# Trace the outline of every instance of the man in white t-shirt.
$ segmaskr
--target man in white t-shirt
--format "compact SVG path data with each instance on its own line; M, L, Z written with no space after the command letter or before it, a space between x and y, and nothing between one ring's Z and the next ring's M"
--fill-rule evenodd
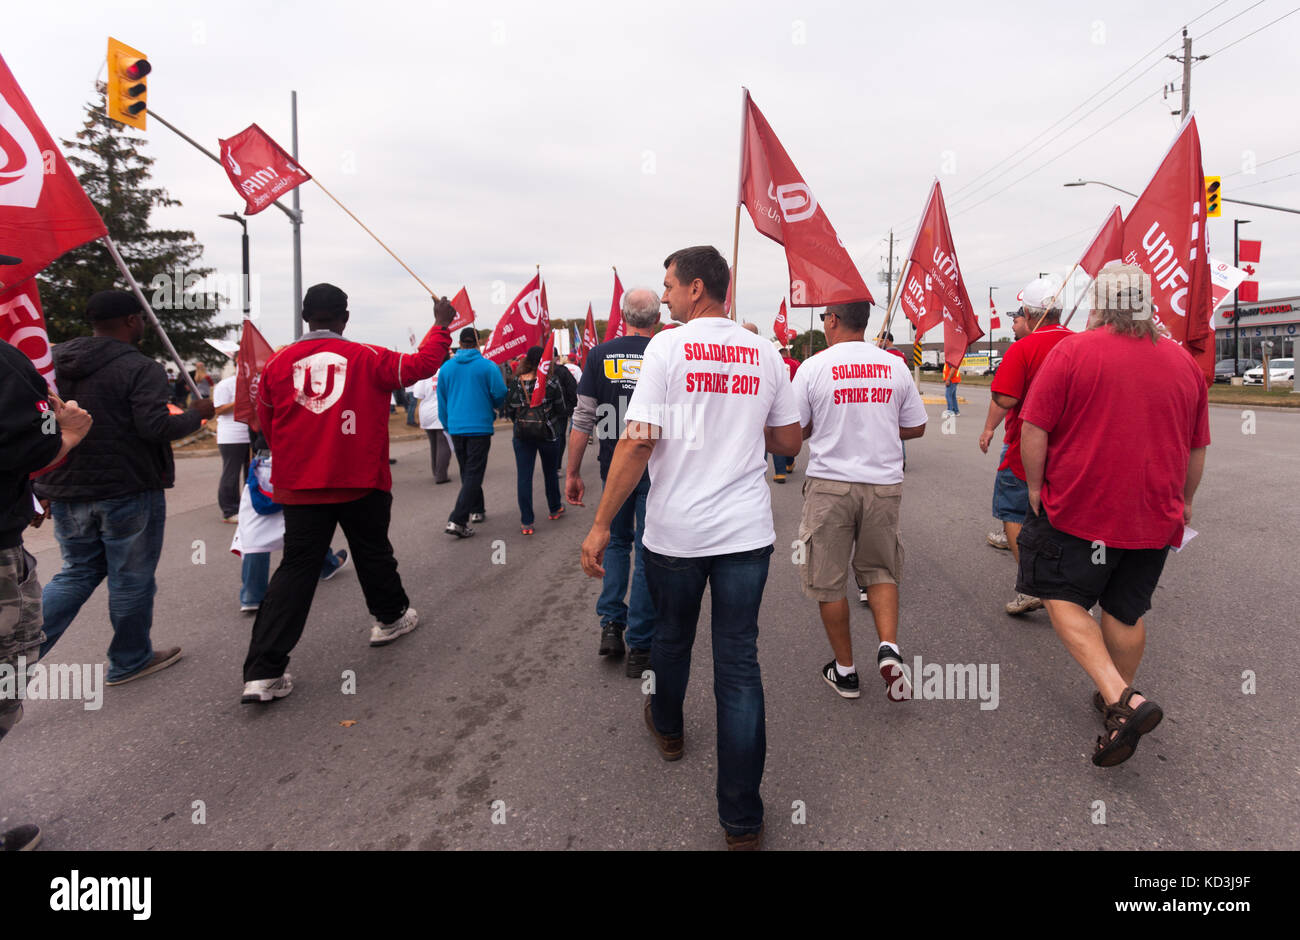
M626 411L627 426L615 450L593 526L582 546L582 568L591 577L603 576L602 562L612 521L648 467L651 480L643 539L647 583L658 615L650 659L654 688L643 709L645 721L665 760L678 760L684 752L683 706L700 606L706 586L711 586L715 697L717 704L719 818L731 849L759 849L763 823L763 806L759 791L766 754L764 699L757 653L758 615L775 538L766 474L766 452L794 456L801 447L800 426L786 367L772 345L746 331L726 316L723 306L729 280L729 267L714 247L700 246L680 250L666 258L663 302L682 327L657 334L646 347L639 379Z
M803 593L816 602L835 658L822 669L822 678L845 699L861 695L852 652L849 607L844 591L851 557L857 584L865 588L879 638L877 664L892 702L911 698L897 641L899 592L903 552L898 533L903 474L903 441L923 435L928 414L903 360L863 339L872 304L860 302L828 307L821 317L829 347L805 361L793 378L793 391L810 451L799 536L804 551L800 568Z
M429 441L433 476L435 484L443 484L450 481L448 470L453 448L451 440L439 418L436 394L438 376L436 373L431 377L421 380L407 390L408 395L418 401L418 424L425 431Z
M212 398L217 424L216 438L222 462L222 467L218 490L218 502L224 523L237 524L241 495L250 458L250 433L248 425L235 420L233 413L236 389L236 374L219 381L213 389Z

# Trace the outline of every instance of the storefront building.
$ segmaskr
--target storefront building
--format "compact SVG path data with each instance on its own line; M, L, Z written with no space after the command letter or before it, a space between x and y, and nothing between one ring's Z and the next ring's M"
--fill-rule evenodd
M1263 360L1264 342L1270 341L1274 344L1269 352L1270 358L1294 358L1296 340L1300 333L1300 296L1292 296L1239 305L1239 331L1240 350L1236 355L1241 359ZM1234 358L1233 308L1229 299L1215 313L1213 318L1216 340L1216 360Z

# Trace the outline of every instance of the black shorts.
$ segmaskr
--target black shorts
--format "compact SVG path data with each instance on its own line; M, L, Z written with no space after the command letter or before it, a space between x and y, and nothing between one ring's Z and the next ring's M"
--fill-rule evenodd
M1152 597L1162 572L1169 549L1119 549L1064 533L1052 527L1044 511L1030 512L1017 539L1020 552L1016 591L1046 600L1066 600L1089 610L1099 602L1102 610L1125 624L1132 625L1150 609Z

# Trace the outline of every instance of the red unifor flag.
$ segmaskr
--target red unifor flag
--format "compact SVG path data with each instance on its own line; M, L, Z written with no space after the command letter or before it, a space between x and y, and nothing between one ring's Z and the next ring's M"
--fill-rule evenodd
M604 338L604 342L608 342L615 338L620 337L626 334L626 325L622 317L621 308L624 291L619 278L615 269L614 276L614 285L610 311Z
M1123 256L1124 221L1120 208L1116 205L1098 230L1079 262L1079 267L1094 279L1108 263L1120 261Z
M1239 266L1246 276L1238 288L1237 300L1241 302L1258 302L1259 294L1258 266L1261 259L1262 240L1239 240L1238 247Z
M7 342L26 355L52 391L56 389L54 368L52 364L52 352L40 303L37 280L30 278L18 287L0 293L0 340Z
M549 328L549 315L546 309L544 289L538 273L513 300L493 330L483 351L484 357L499 363L507 361L523 354L534 345L539 345Z
M1123 249L1125 263L1138 265L1151 277L1153 317L1168 330L1170 337L1193 353L1209 378L1213 374L1212 295L1204 210L1204 182L1199 137L1194 116L1189 115L1152 179L1130 211L1125 222Z
M791 337L788 331L787 309L785 300L783 297L774 324L774 333L777 339L784 345L788 345Z
M0 56L0 254L21 256L21 264L0 268L0 292L17 287L65 253L89 241L108 235L105 225L5 63ZM6 295L7 302L14 302L15 296ZM24 296L35 298L35 289ZM29 341L24 348L34 348Z
M274 350L249 319L245 319L239 344L234 405L232 412L234 420L245 424L254 432L261 430L257 415L258 390L261 375Z
M916 328L918 337L940 321L944 323L944 362L957 369L968 348L984 335L972 306L960 272L940 185L937 179L933 185L908 258L910 265L900 298L906 315Z
M462 287L452 300L452 306L457 310L457 315L448 328L452 332L471 325L475 322L475 313L470 302L466 288Z
M590 302L584 328L581 345L581 360L580 365L585 369L588 353L597 345L598 341L592 306Z
M554 331L548 333L542 358L537 369L534 387L530 401L530 407L538 407L544 402L546 385L554 359Z
M800 307L874 300L819 203L746 90L744 90L744 122L738 203L746 207L758 231L784 246L789 268L791 306Z
M280 197L312 177L296 164L291 156L254 123L230 139L219 139L219 150L222 164L232 184L246 201L245 215L252 215L264 210Z
M1001 328L1000 319L997 313L996 307L990 295L989 301L990 305L989 322L990 320L990 330Z

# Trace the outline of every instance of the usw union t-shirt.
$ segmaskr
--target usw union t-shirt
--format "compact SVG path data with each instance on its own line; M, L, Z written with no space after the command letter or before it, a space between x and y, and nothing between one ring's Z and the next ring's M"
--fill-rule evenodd
M839 342L807 359L794 376L793 387L801 425L812 425L806 476L846 482L888 485L903 481L903 450L898 428L924 426L928 417L921 397L903 361L888 352L864 341Z
M698 557L748 551L773 544L775 537L766 472L765 428L795 424L799 419L786 366L773 346L725 317L699 317L680 327L659 332L645 348L640 377L627 410L627 421L643 422L662 429L648 466L651 479L643 544L656 553L679 557Z

